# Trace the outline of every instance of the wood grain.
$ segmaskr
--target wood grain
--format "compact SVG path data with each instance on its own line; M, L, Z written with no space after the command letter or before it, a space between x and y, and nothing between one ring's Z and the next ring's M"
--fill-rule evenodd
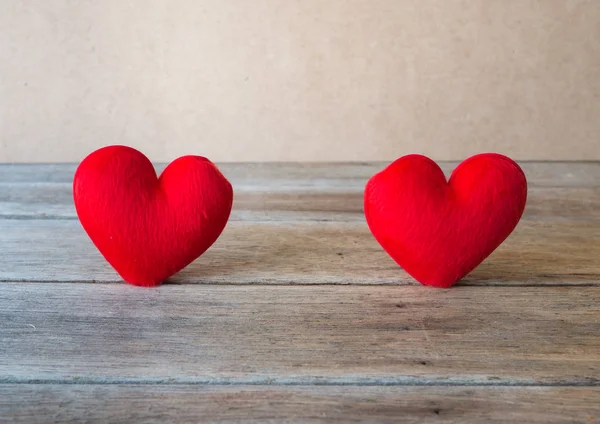
M466 287L443 290L418 287L258 286L213 286L167 285L153 290L114 284L1 284L0 289L0 383L64 382L97 383L275 384L426 385L431 384L528 385L547 384L600 385L600 287Z
M172 385L167 386L145 385L0 385L0 420L10 417L12 422L42 423L62 421L141 422L157 423L172 422L190 423L203 422L300 422L323 423L341 422L414 423L516 422L525 423L596 423L600 410L600 388L550 387L331 387L192 386Z
M384 252L371 235L365 223L349 222L230 222L217 242L200 258L170 280L177 283L249 284L415 284L413 280ZM600 284L600 222L561 221L549 222L522 221L512 235L487 259L460 283L467 285L563 285ZM37 220L0 220L0 243L3 247L3 253L0 257L0 281L88 281L121 282L120 278L97 251L77 221Z
M316 188L322 186L352 187L361 186L375 173L384 168L388 163L379 162L369 163L291 163L223 163L217 164L226 177L235 185L245 185L263 189L273 186L283 187L287 185L294 187L301 185L307 188ZM561 187L600 187L600 162L525 162L519 162L527 177L530 186ZM77 164L0 164L0 183L71 183ZM459 163L442 161L438 164L448 176ZM165 164L157 164L156 169L159 174L164 168Z
M294 422L528 422L596 422L600 411L600 163L522 163L530 185L527 209L516 231L485 261L452 290L433 290L417 285L386 255L370 234L362 213L362 191L366 180L384 164L227 164L220 166L237 191L232 219L219 241L203 256L159 289L142 289L123 284L89 241L77 220L71 200L71 180L76 165L0 165L0 422L110 421L179 422L217 421ZM442 163L447 174L456 164Z
M338 164L325 166L321 165L273 164L252 165L228 164L222 167L233 182L235 193L234 208L231 217L233 221L347 221L365 222L362 210L364 185L370 176L382 168L383 164L359 165ZM577 163L567 167L563 164L527 163L522 165L528 173L530 189L527 207L523 219L539 221L556 220L582 220L600 221L600 165L593 163ZM21 219L76 219L71 190L71 180L75 165L0 165L0 218ZM448 172L455 165L446 163L442 165Z
M287 222L318 221L364 222L362 188L353 190L305 191L270 191L248 190L236 186L233 210L230 221L282 221ZM9 219L41 219L78 220L73 204L70 184L37 184L32 185L0 184L0 218ZM547 221L570 220L600 222L600 188L538 188L534 187L529 190L528 200L523 219L527 221Z

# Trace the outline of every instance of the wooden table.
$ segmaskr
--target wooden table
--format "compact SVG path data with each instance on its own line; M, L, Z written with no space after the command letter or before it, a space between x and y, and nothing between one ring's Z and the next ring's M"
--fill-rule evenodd
M303 165L297 164L227 164L220 167L235 187L235 204L231 219L220 239L206 254L166 284L153 290L124 285L95 249L78 223L72 203L71 182L75 165L1 165L0 174L0 421L46 422L76 420L130 422L266 421L421 422L507 421L512 422L600 422L600 163L522 163L530 183L528 204L521 223L505 243L458 286L447 291L417 285L383 251L369 233L362 212L362 190L367 179L384 165L374 164ZM455 164L443 164L448 172Z

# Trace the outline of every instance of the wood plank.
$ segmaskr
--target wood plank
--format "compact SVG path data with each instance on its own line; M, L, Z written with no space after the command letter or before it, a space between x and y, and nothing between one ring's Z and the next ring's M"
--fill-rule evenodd
M230 222L219 240L206 253L170 280L177 283L250 284L417 284L382 249L373 238L365 223L349 222ZM541 222L523 221L509 238L486 260L460 283L464 285L537 285L600 284L600 222ZM97 251L77 221L11 220L0 220L0 281L88 281L120 282L120 278Z
M230 220L235 221L325 221L364 222L363 205L363 186L352 188L343 188L327 187L312 191L289 188L275 190L266 186L261 189L236 186L233 211ZM0 218L9 219L77 219L72 197L71 185L66 183L56 184L38 183L34 184L0 184ZM559 220L600 221L600 188L578 187L565 188L561 187L533 187L529 189L528 203L522 220L542 221Z
M600 385L600 287L461 287L446 291L421 287L257 286L214 286L168 285L152 290L117 284L26 284L0 283L0 383L114 383L265 384L427 385L431 384L478 385Z
M335 185L342 187L363 185L372 175L385 167L390 162L366 163L358 162L354 163L223 163L218 165L226 177L235 185L243 185L262 187L272 181L272 185L281 187L286 185L297 186L299 180L303 180L306 187L314 187ZM571 187L600 187L600 162L538 162L524 161L519 163L527 176L531 186ZM36 183L40 182L57 183L71 183L77 164L0 164L0 183ZM441 168L448 176L456 166L458 162L439 162ZM163 171L165 164L156 164L158 174Z
M235 201L231 220L286 220L301 221L326 220L363 221L362 206L363 188L369 177L384 165L378 164L224 164L224 171L230 178L235 188ZM600 163L524 163L524 167L529 176L530 192L524 220L600 220ZM18 219L77 219L72 201L71 182L75 165L0 165L0 217ZM450 171L456 164L444 163L445 171Z
M214 386L94 385L0 385L0 421L36 423L64 421L89 422L199 422L261 422L284 421L324 423L333 422L421 423L456 422L501 422L552 423L595 422L600 414L600 388L546 387L301 387Z

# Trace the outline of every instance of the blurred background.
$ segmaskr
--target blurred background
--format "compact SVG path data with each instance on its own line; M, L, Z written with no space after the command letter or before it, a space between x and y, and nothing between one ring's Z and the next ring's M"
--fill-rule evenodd
M126 144L140 149L155 161L169 161L183 154L201 154L215 161L389 161L407 153L423 153L437 160L458 160L483 151L498 151L520 160L600 160L600 0L33 0L0 0L0 162L77 162L94 149L111 144Z

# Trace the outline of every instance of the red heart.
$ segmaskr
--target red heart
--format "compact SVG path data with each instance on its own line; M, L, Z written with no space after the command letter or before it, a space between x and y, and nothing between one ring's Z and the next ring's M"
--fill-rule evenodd
M400 158L370 179L365 189L364 206L367 222L373 235L389 255L414 278L425 285L448 288L474 269L502 243L515 228L523 213L527 195L527 184L525 175L519 166L509 158L498 154L487 153L474 156L461 163L454 171L448 182L437 164L427 157L419 155L409 155Z
M93 152L82 161L75 174L73 186L75 206L82 225L97 248L125 281L138 286L156 286L192 262L208 249L217 239L226 225L232 208L233 194L232 186L212 162L205 158L197 156L184 156L172 162L163 172L159 179L150 161L140 151L124 146L109 146Z

